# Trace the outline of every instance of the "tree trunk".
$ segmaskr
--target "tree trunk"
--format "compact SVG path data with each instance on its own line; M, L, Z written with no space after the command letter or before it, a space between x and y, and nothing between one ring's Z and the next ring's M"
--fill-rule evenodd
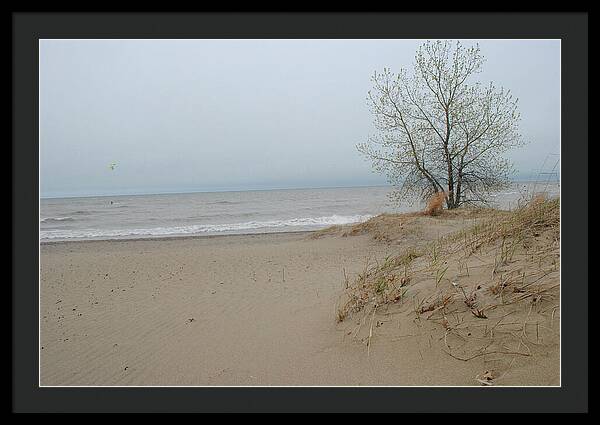
M456 208L455 201L454 187L454 183L453 183L450 178L448 185L448 189L447 204L448 209L452 209Z
M448 193L447 198L447 208L449 209L453 209L457 207L457 200L455 196L455 183L453 177L452 173L451 175L452 169L450 165L449 168L448 185L447 189Z
M456 196L456 203L457 207L460 206L462 193L462 171L463 170L459 169L458 179L457 183Z

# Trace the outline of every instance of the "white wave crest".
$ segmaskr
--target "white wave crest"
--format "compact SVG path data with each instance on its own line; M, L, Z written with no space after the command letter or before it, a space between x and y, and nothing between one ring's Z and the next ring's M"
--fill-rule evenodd
M43 223L57 221L73 221L74 219L74 218L69 216L67 217L49 217L41 219L40 222Z
M98 229L66 230L42 230L40 236L42 240L57 239L102 239L181 235L191 235L228 232L233 233L242 233L264 229L266 233L270 230L279 231L301 227L308 229L316 229L333 225L340 225L354 223L369 219L373 215L356 215L348 216L332 215L332 216L297 218L282 220L260 221L252 221L240 223L222 224L210 224L168 227L102 230Z

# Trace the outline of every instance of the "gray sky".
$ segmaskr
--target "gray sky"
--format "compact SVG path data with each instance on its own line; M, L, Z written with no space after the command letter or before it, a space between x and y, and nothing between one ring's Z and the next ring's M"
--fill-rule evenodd
M40 174L42 196L65 196L300 187L316 187L385 184L385 177L372 173L370 164L356 151L355 144L365 141L374 130L366 99L372 73L383 68L412 67L415 50L422 41L412 40L45 40L40 42ZM521 177L528 177L539 169L548 153L559 153L560 107L560 41L500 41L483 40L478 42L487 61L479 78L510 89L519 99L522 118L521 131L530 144L509 154ZM109 169L110 162L118 163L114 171Z

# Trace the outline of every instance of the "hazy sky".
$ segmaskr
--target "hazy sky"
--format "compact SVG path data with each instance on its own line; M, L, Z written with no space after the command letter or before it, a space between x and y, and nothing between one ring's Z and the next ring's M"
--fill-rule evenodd
M372 173L370 164L354 148L374 131L366 97L373 72L389 66L392 70L412 66L419 40L44 40L40 42L40 175L42 196L69 196L103 194L259 189L266 188L348 186L386 183L384 177ZM519 98L522 121L521 131L530 144L509 154L522 178L539 169L548 153L559 153L560 105L560 41L480 41L478 42L487 61L479 78L510 89ZM113 171L108 166L114 161L117 165Z

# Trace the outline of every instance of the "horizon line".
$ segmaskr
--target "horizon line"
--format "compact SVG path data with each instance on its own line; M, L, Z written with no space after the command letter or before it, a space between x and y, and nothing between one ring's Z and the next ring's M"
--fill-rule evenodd
M330 186L313 186L291 187L271 187L256 189L239 189L207 190L185 190L146 192L124 193L95 194L73 195L45 196L39 195L39 199L59 199L82 198L121 196L131 196L183 194L210 193L225 193L248 192L273 191L280 190L298 190L321 189L333 189L356 188L381 187L394 187L390 184L367 184L363 185L352 185ZM543 182L530 177L524 177L511 180L511 183Z

